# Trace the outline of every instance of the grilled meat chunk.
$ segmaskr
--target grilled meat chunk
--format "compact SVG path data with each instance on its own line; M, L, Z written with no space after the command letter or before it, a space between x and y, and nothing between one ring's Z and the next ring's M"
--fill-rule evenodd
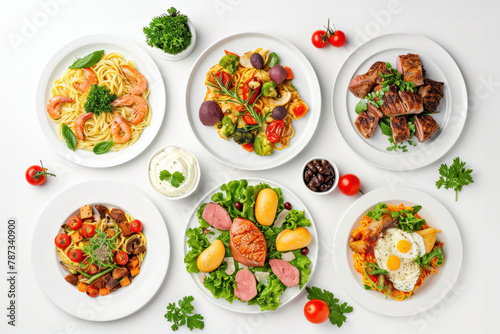
M75 286L77 286L78 280L78 276L75 274L67 274L69 275L65 276L65 280L69 283Z
M435 120L431 116L427 115L415 115L415 128L416 132L415 132L417 139L421 142L425 141L432 137L432 136L439 128L439 127Z
M365 232L367 237L376 237L385 229L390 227L397 222L397 218L391 217L393 216L389 213L385 213L379 220L374 221L366 228Z
M362 136L368 139L372 137L378 125L380 119L379 112L375 112L369 107L368 110L361 112L358 116L355 122L355 126ZM373 108L379 110L370 104L369 104Z
M393 139L396 144L408 140L410 136L410 130L408 126L407 121L405 116L397 116L393 117L390 117L390 123L393 135Z
M408 114L418 114L422 112L423 110L423 102L421 96L413 92L409 91L399 91L399 96L405 107L407 115Z
M95 205L95 207L98 212L101 219L103 219L107 216L105 215L109 215L109 210L107 206L102 205L98 204L99 205Z
M427 110L434 113L439 105L441 100L444 96L443 89L444 83L428 79L424 79L424 85L420 87L418 93L422 98L424 106Z
M381 106L381 109L384 115L390 117L395 116L406 115L406 109L398 94L399 89L395 85L391 85L388 90L384 95L382 99L383 103Z
M110 214L111 218L115 220L118 223L127 222L127 219L124 211L120 209L115 208L111 210Z
M397 69L403 75L404 81L409 81L413 82L416 86L420 86L424 84L424 77L423 68L420 59L419 55L415 54L408 53L407 55L402 55L398 56L396 63Z
M379 72L382 67L387 69L384 62L375 62L370 68L367 73L358 75L353 78L349 84L349 89L356 97L360 98L364 98L371 91L378 81L383 80L379 76Z
M366 253L366 252L368 248L368 244L366 240L362 240L352 241L352 239L349 245L352 251L357 253L362 254Z
M110 275L109 273L105 275L95 280L95 281L90 284L91 285L99 289L105 288L106 286L106 284L109 278L111 278L111 273Z

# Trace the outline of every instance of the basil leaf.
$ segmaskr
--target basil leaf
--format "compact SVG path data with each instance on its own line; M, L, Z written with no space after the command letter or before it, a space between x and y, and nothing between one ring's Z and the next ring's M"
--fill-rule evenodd
M77 140L76 136L70 128L65 124L64 125L63 123L61 132L62 136L66 142L69 149L75 151L77 142Z
M270 68L278 64L279 64L279 58L275 52L273 52L269 54L268 58L268 62L267 64Z
M103 154L107 152L112 148L114 144L115 143L111 140L107 141L103 141L98 143L94 145L93 152L98 155Z
M364 111L367 110L368 107L366 102L364 100L360 100L357 104L355 108L355 112L358 114L359 114Z
M98 50L82 58L77 59L73 64L69 66L69 69L78 69L90 67L98 63L101 59L103 54L104 54L104 50Z
M392 131L391 127L384 122L380 122L380 127L383 134L387 136L392 136Z

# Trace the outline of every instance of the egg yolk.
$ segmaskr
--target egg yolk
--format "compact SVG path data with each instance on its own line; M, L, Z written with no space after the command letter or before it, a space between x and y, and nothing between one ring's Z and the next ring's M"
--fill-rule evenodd
M386 264L387 264L387 268L392 271L397 270L400 266L400 261L399 257L395 256L396 255L392 255L388 257Z
M409 241L405 240L400 240L397 244L397 249L402 253L407 253L411 248L411 243Z

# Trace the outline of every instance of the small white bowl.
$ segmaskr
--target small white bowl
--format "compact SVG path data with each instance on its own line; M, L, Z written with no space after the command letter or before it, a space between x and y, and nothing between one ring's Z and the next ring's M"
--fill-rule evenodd
M186 57L194 50L197 40L195 27L191 20L188 17L188 21L187 21L190 31L192 35L191 42L187 48L183 51L177 54L173 55L169 54L158 48L154 48L154 49L161 58L168 60L180 60Z
M302 184L306 187L309 192L319 195L325 195L330 193L337 187L339 178L340 177L339 172L337 167L330 159L323 157L316 157L314 158L308 159L304 164L301 170L301 176L300 174ZM328 190L324 192L316 192L311 190L307 185L304 179L304 172L306 167L308 163L313 161L314 160L325 160L329 162L333 169L335 174L335 178L333 186Z
M148 161L147 170L147 177L151 186L160 194L166 198L170 200L176 200L183 199L195 192L199 184L201 177L201 171L199 163L195 155L190 151L181 146L175 145L168 145L158 150L153 154L151 156ZM181 149L193 157L196 164L197 177L195 182L191 189L185 192L187 193L178 196L169 196L165 194L156 188L152 182L150 176L151 163L154 158L159 154L169 147L177 148Z

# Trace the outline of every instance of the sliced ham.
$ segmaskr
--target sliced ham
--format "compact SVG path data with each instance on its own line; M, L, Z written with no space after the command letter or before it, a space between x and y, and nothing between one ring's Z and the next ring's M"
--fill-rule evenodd
M439 127L435 120L429 115L415 115L415 130L416 130L415 134L420 143L421 142L425 141L432 137L432 136L439 128Z
M406 110L406 114L418 114L424 111L423 102L421 96L413 92L406 90L408 91L399 91L399 96L404 105Z
M248 269L242 269L237 272L235 278L236 287L234 292L237 297L244 302L249 301L257 295L257 285L255 277Z
M208 223L215 228L222 230L230 230L232 222L229 214L226 209L217 203L209 202L205 207L202 214L202 218Z
M254 223L249 220L242 218L235 218L230 230L230 246L233 256L236 261L249 267L262 267L264 266L267 253L267 243L263 234Z
M416 86L420 86L424 84L424 74L423 69L420 58L418 54L413 54L409 53L406 55L402 55L398 56L396 63L397 70L403 75L404 81L409 81L413 82Z
M390 117L390 123L393 135L393 139L396 144L402 142L406 141L409 139L410 135L410 130L408 126L407 121L405 116L398 116L394 117Z
M300 274L299 270L292 265L286 261L281 259L270 259L269 263L273 272L278 278L285 286L289 287L298 286L300 279Z

